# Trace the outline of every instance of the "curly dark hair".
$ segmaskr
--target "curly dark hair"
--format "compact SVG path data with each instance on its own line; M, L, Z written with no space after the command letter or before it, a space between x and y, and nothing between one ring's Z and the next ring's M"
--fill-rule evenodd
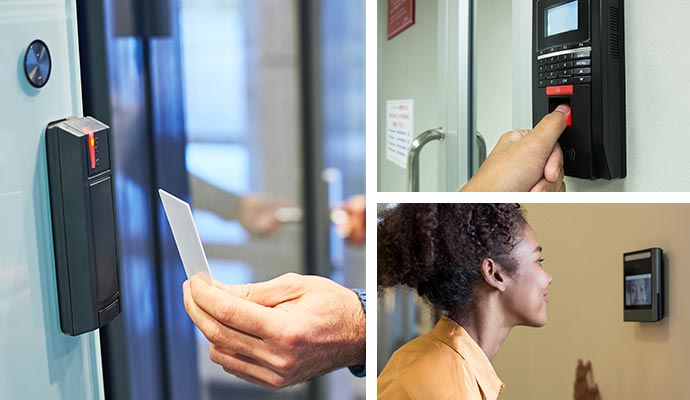
M460 319L472 308L474 287L481 277L480 265L486 258L491 258L509 274L513 273L518 265L509 254L522 237L522 230L527 223L522 210L515 204L460 204L402 204L379 212L377 228L377 269L379 294L384 288L402 285L415 289L418 294L430 302L437 312L445 313L455 319Z

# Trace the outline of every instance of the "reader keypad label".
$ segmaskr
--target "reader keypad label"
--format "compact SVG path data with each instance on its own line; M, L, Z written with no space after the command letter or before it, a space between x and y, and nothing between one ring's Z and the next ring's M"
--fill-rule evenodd
M586 84L591 83L591 51L585 50L571 53L549 56L549 52L539 53L541 58L537 60L537 75L538 87L542 87L575 84ZM581 43L577 45L572 45L572 48L576 48L583 47ZM554 50L559 51L564 50L559 48Z

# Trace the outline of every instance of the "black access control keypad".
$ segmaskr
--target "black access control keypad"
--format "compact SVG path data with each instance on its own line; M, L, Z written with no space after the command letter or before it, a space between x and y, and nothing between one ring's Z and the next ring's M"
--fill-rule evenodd
M537 60L537 75L538 87L555 86L576 84L587 84L591 83L591 51L578 51L578 52L545 57Z

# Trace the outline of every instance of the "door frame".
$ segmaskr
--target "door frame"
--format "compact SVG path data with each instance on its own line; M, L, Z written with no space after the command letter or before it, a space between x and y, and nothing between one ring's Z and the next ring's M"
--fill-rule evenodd
M449 11L455 14L457 22L454 27L446 28L446 32L450 32L450 37L457 38L456 42L448 40L446 44L447 51L447 60L444 64L448 70L457 69L457 76L447 78L447 99L445 103L447 108L454 111L445 111L445 122L447 133L455 132L456 141L452 140L453 134L445 136L449 141L446 147L446 169L454 173L446 174L445 181L445 191L457 191L472 177L473 173L475 140L474 111L474 91L476 86L474 79L474 31L475 5L473 0L451 0ZM466 162L461 162L459 155L466 155ZM461 29L464 22L468 28ZM443 17L439 12L439 20Z

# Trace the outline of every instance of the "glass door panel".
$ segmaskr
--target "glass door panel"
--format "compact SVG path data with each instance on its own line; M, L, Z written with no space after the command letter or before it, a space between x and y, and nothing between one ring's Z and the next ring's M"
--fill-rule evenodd
M292 211L301 209L302 162L301 145L298 8L298 1L239 0L227 1L201 0L182 0L180 19L184 78L185 110L187 140L186 161L190 184L190 193L196 221L215 279L231 284L263 281L290 272L304 273L302 247L303 227L298 214L272 235L253 235L239 223L239 214L248 198L258 202L279 203ZM276 399L306 398L306 384L273 393L229 375L209 360L207 339L197 330L198 361L202 399L251 399L255 398Z

